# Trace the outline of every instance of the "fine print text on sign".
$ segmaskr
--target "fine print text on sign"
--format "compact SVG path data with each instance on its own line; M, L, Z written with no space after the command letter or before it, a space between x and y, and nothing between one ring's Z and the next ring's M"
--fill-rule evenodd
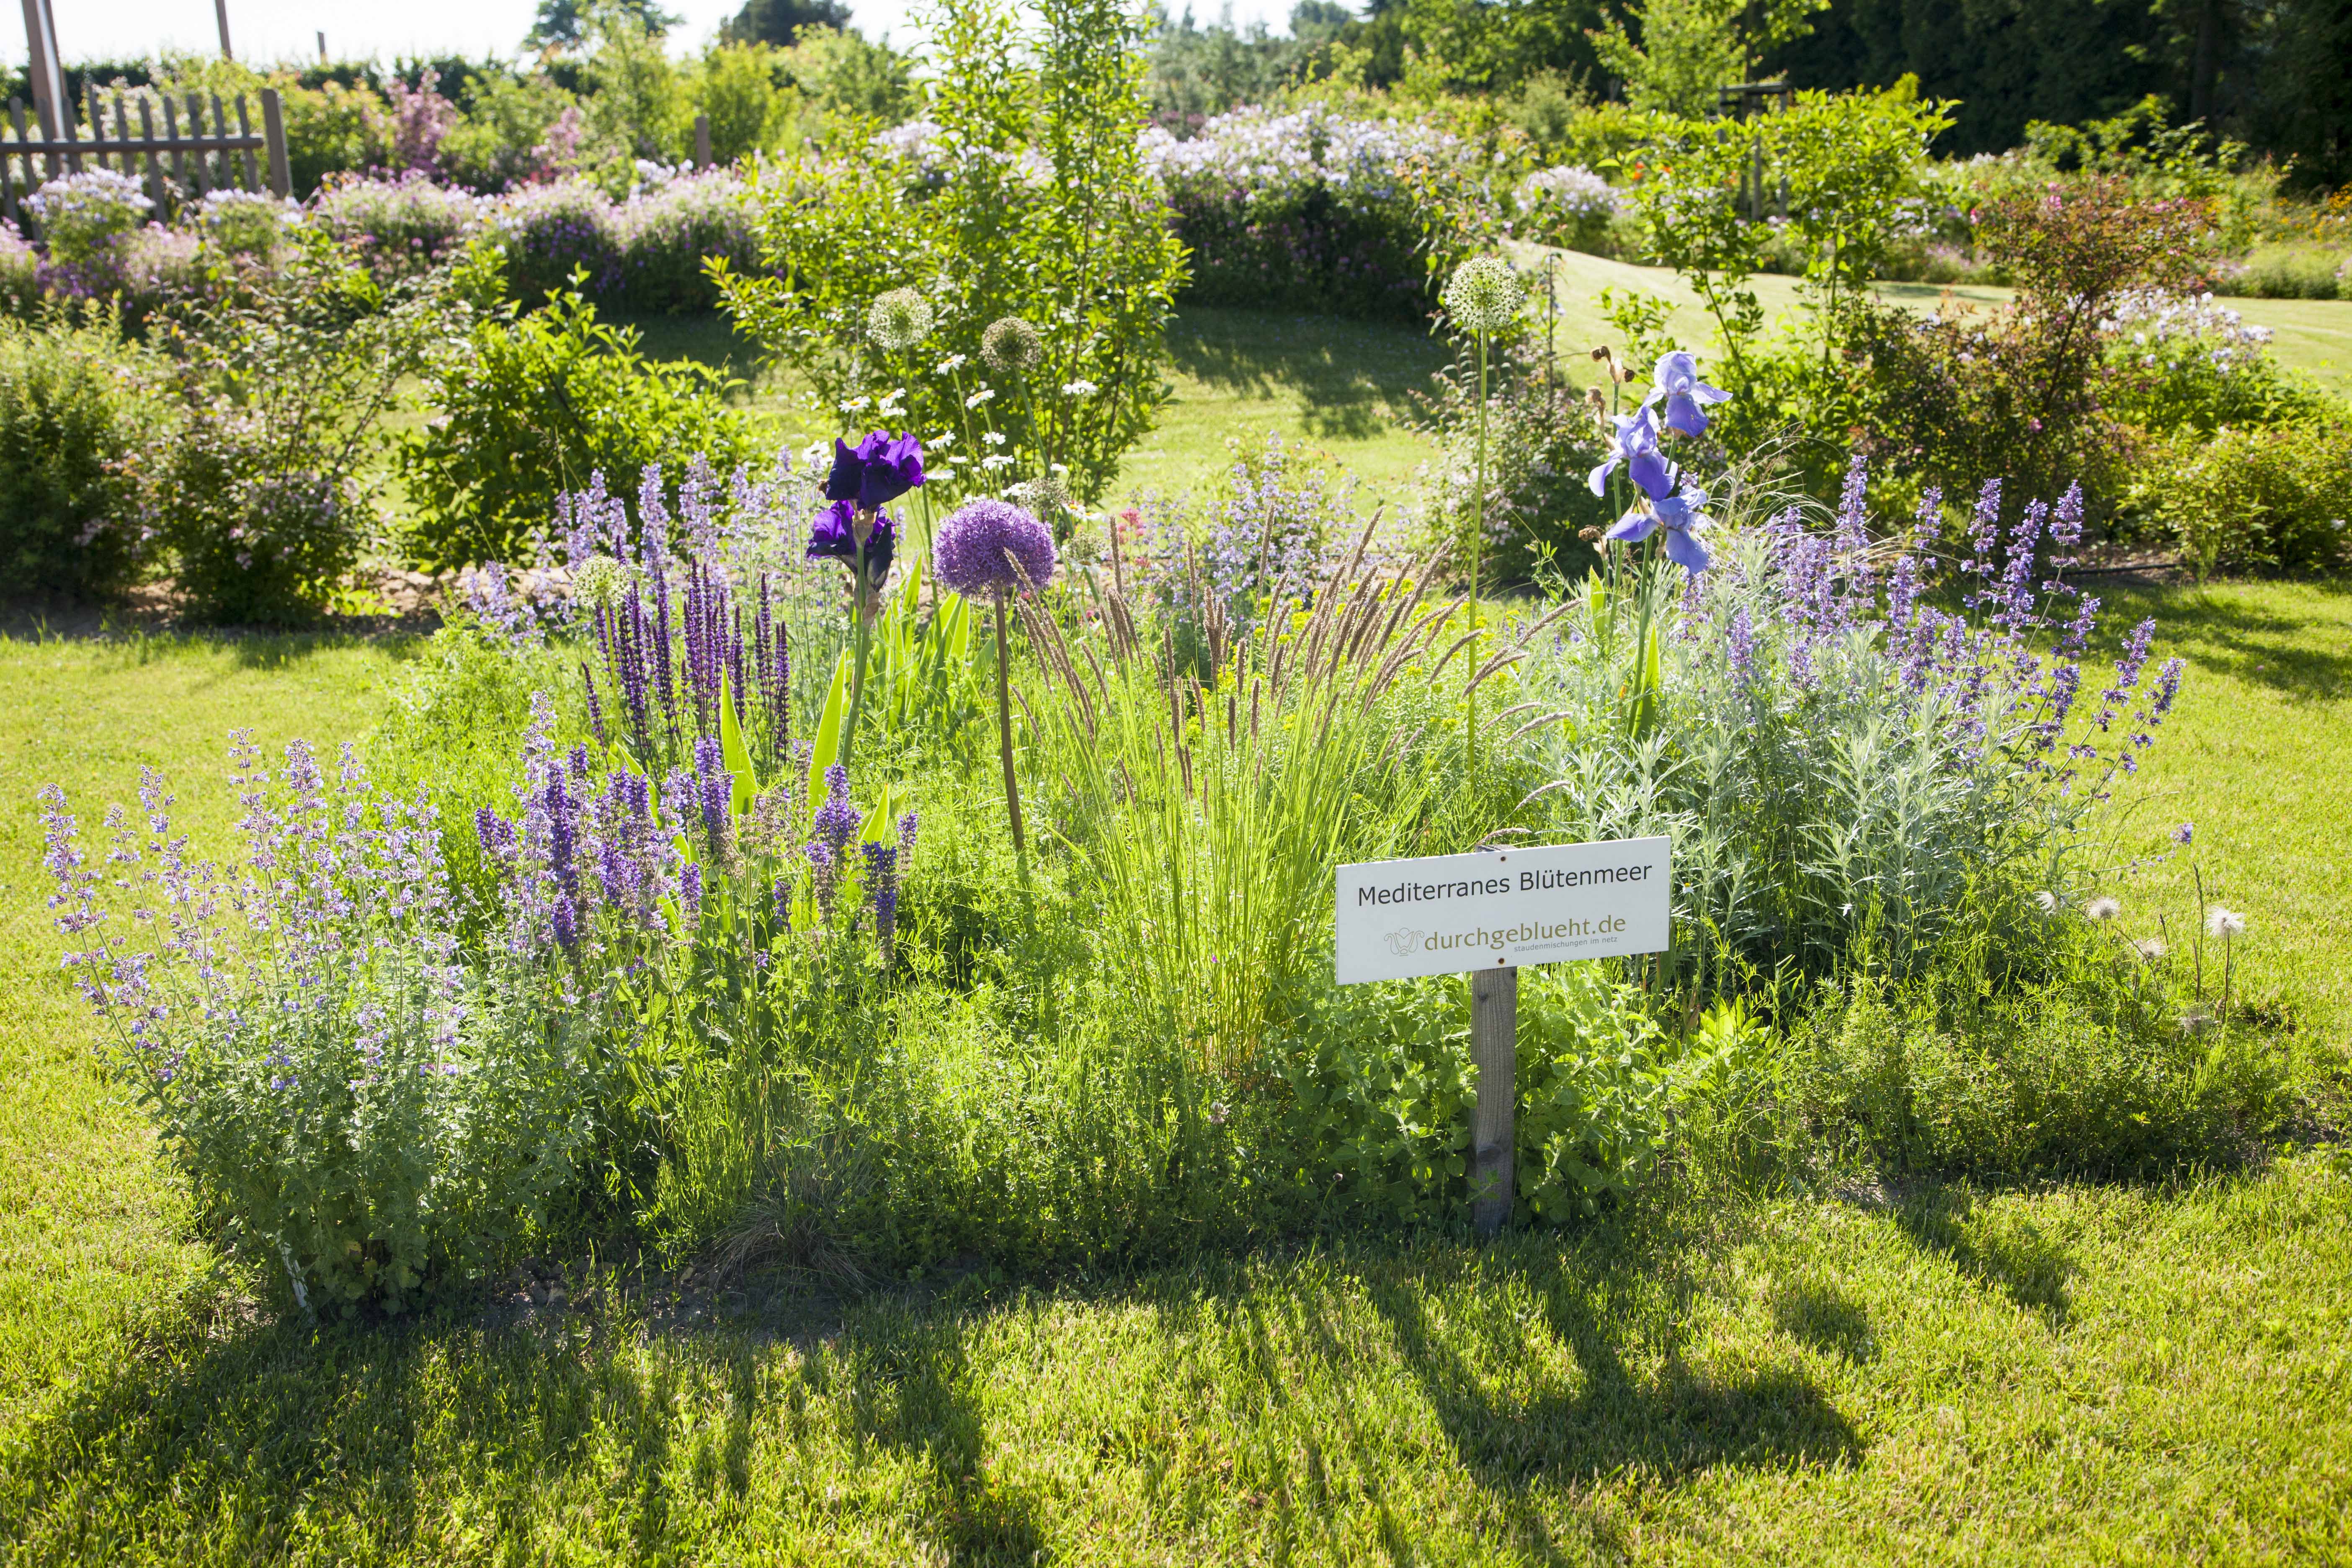
M1523 847L1450 856L1347 865L1339 868L1335 920L1337 980L1348 984L1658 952L1669 947L1670 839L1660 837L1594 843Z

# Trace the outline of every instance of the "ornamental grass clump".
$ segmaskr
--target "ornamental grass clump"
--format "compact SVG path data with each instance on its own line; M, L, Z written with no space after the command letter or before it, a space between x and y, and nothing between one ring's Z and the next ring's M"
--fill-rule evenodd
M1413 562L1391 572L1368 558L1369 528L1351 552L1316 576L1282 584L1259 627L1234 626L1207 597L1203 672L1176 657L1170 628L1140 619L1117 586L1088 579L1087 596L1099 613L1066 628L1043 604L1022 601L1021 612L1045 674L1034 771L1050 793L1043 810L1100 911L1101 952L1125 1001L1217 1073L1245 1074L1258 1062L1269 1029L1325 954L1332 869L1339 860L1393 855L1447 808L1479 815L1430 686L1444 662L1434 647L1461 603L1428 605L1429 576Z

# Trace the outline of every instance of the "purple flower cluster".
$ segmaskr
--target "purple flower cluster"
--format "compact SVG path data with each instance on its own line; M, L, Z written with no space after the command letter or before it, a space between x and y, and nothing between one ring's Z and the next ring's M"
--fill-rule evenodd
M1769 527L1769 565L1791 684L1809 688L1827 647L1862 633L1883 640L1901 690L1946 725L1953 765L1970 765L1996 750L2066 793L2104 760L2086 798L2105 799L2116 773L2130 774L2177 698L2185 667L2174 658L2144 682L2155 624L2145 620L2131 630L2097 710L2057 755L2075 722L2086 647L2096 624L2098 600L2079 598L2062 574L2081 535L2083 498L2075 486L2055 506L2031 501L2004 530L2000 481L1985 484L1969 515L1970 552L1959 569L1977 584L1964 595L1962 613L1941 611L1921 600L1922 550L1941 498L1931 492L1921 505L1921 524L1891 563L1874 563L1865 510L1864 459L1853 459L1834 528L1826 536L1804 527L1792 511ZM1744 607L1735 612L1725 635L1734 669L1752 668L1756 639ZM2126 728L2122 743L2104 750L2096 738L2121 723Z
M562 499L556 521L575 585L575 610L584 607L606 689L600 693L594 670L583 671L600 738L608 704L620 738L641 764L655 769L691 759L697 740L718 735L723 705L732 706L734 721L767 765L781 766L790 752L792 660L788 630L776 615L772 584L760 572L749 616L720 556L729 541L713 477L698 458L680 488L678 515L674 519L665 500L660 468L649 468L639 497L638 525L633 541L625 510L594 475L589 490ZM777 497L738 471L730 510L738 519L771 516ZM667 540L673 526L686 534L690 552L683 563L670 554ZM605 595L590 603L581 585L593 579L610 585Z
M1614 433L1603 461L1588 477L1592 494L1603 495L1610 478L1622 465L1638 491L1638 501L1604 535L1609 540L1635 544L1664 529L1665 554L1693 575L1707 569L1711 554L1696 537L1697 530L1712 521L1703 512L1707 499L1663 452L1662 437L1666 433L1695 438L1705 434L1708 422L1702 406L1727 401L1730 395L1699 381L1695 355L1678 349L1661 356L1654 372L1654 388L1633 416L1617 416ZM1662 421L1652 410L1663 400L1665 411Z
M965 503L940 523L934 543L934 566L940 584L972 599L1015 594L1025 588L1041 589L1050 584L1056 568L1056 552L1051 530L1027 510L1003 500L981 499Z

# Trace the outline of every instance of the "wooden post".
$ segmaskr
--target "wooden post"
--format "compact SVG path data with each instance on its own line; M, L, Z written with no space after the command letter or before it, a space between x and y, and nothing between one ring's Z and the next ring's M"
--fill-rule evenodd
M28 68L37 115L46 140L59 139L65 98L50 0L23 0L28 43ZM54 178L58 172L55 153L48 154L48 174ZM27 159L28 186L32 170Z
M242 153L245 188L257 191L261 187L252 148L248 146ZM240 92L235 100L240 137L249 139L253 133L246 96Z
M155 136L152 100L143 96L140 100L142 137L147 144L144 158L149 193L157 220L163 222L166 216L166 193L161 163L154 147Z
M272 87L260 89L270 190L281 199L290 199L290 169L279 92Z
M230 60L234 58L231 47L229 26L226 9L226 0L215 0L220 44L221 56L224 60Z
M694 124L694 147L695 165L698 171L708 169L712 162L711 142L709 121L707 113L698 112Z
M1492 1238L1507 1224L1513 1209L1515 1176L1513 1163L1515 1132L1517 968L1500 965L1471 973L1473 1058L1478 1079L1472 1130L1473 1218L1480 1236Z

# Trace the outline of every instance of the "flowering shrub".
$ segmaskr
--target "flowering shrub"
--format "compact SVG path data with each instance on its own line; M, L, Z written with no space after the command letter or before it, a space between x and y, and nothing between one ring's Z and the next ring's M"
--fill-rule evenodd
M119 322L101 312L86 323L0 321L0 574L19 594L62 594L101 599L127 585L152 558L153 542L141 523L120 466L128 455L165 437L170 412L155 393L163 371L143 350L123 340Z
M64 267L93 274L106 272L115 242L142 223L153 205L135 178L114 171L99 168L48 180L26 200L26 205L40 226L53 260Z
M44 791L47 858L59 924L79 945L66 962L110 1031L109 1065L157 1125L165 1151L236 1248L282 1279L306 1312L409 1304L434 1278L477 1279L537 1234L572 1189L597 1099L592 1030L574 1007L553 1006L570 987L561 973L504 947L466 963L441 858L441 829L430 802L380 794L348 747L331 781L302 742L289 746L278 780L242 736L230 752L247 858L225 868L194 859L160 775L143 773L137 816L109 810L105 849L85 849L61 791Z
M321 190L313 208L323 230L352 247L373 275L382 281L408 277L452 257L483 219L483 202L469 193L439 185L423 170L413 170L396 179L352 179L334 183Z
M1539 170L1522 180L1516 194L1530 237L1589 252L1604 250L1611 224L1628 207L1624 198L1601 176L1580 165L1558 165Z
M600 299L617 287L625 276L613 205L592 182L576 178L526 189L494 205L488 224L506 258L512 296L529 308L537 308L550 294L572 286Z
M2210 293L2188 294L2148 289L2127 290L2117 297L2100 328L2106 340L2105 403L2120 420L2159 436L2190 429L2209 433L2224 426L2267 425L2326 416L2327 400L2305 382L2283 373L2269 352L2272 330L2245 323L2237 311L2221 305Z
M403 377L420 368L423 352L445 329L449 307L444 275L403 282L383 294L321 234L309 227L297 233L291 259L278 271L218 298L192 301L168 328L176 357L169 390L179 415L170 438L128 453L121 465L139 499L141 522L172 551L176 583L198 617L238 624L298 622L317 613L382 528L370 494L378 424Z
M207 241L226 254L266 261L274 255L285 226L299 215L273 195L225 188L207 193L199 205L198 223Z
M709 258L720 258L738 275L756 274L761 262L744 183L724 172L681 175L637 194L612 213L616 251L616 277L599 294L619 307L649 314L716 310L720 295L705 265Z
M1180 141L1155 126L1142 132L1146 164L1161 181L1178 233L1193 255L1185 298L1207 304L1261 306L1420 321L1428 313L1427 270L1420 252L1425 212L1409 167L1425 165L1465 175L1467 148L1454 137L1416 122L1355 120L1317 104L1286 115L1249 107L1213 118L1191 139Z

